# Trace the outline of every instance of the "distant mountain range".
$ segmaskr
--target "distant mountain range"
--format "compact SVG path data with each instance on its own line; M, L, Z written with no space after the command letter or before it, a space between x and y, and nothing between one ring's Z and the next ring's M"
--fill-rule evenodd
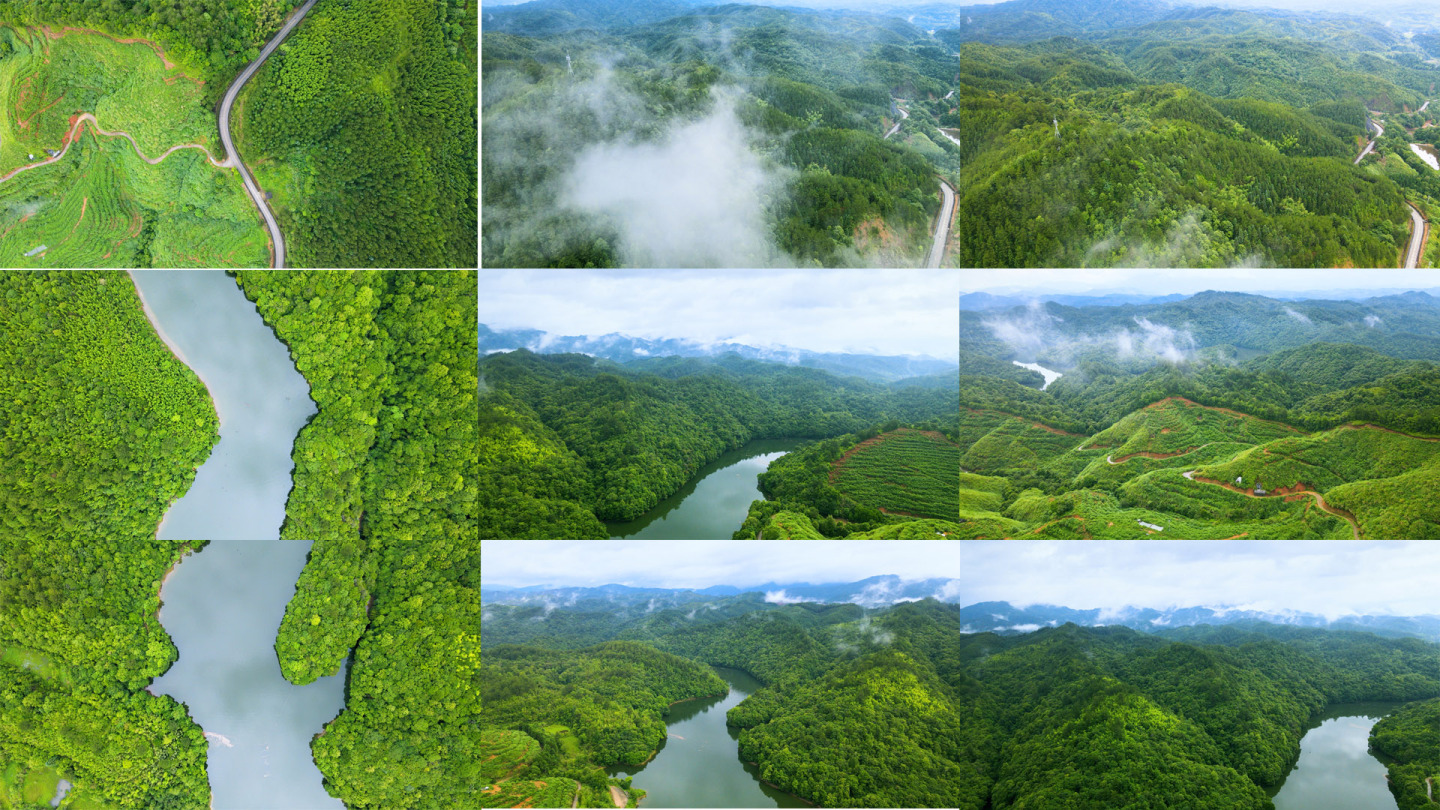
M1220 606L1172 608L1161 610L1128 606L1117 610L1079 609L1049 605L1016 606L1006 602L984 602L961 607L961 633L993 632L1006 635L1019 634L1070 623L1085 626L1123 626L1143 632L1159 632L1178 627L1201 625L1237 625L1260 622L1280 625L1337 630L1359 630L1392 637L1412 636L1431 641L1440 641L1440 615L1402 616L1349 615L1332 620L1322 615L1297 611L1271 612Z
M705 343L682 339L653 340L614 333L598 336L561 336L535 329L492 330L484 324L479 325L479 347L481 354L522 349L544 354L579 353L623 363L661 356L710 357L733 353L744 358L819 369L846 376L856 376L882 382L954 372L958 372L959 364L926 356L895 356L818 352L785 347L765 348L729 342Z
M652 609L657 606L676 606L709 599L733 597L751 594L764 601L779 604L799 602L852 603L867 607L878 607L930 597L942 601L958 603L958 579L936 578L921 580L904 580L894 575L883 575L848 583L784 583L770 582L751 587L720 585L699 589L676 589L635 587L613 584L593 587L511 586L482 584L482 604L541 604L570 607L589 602L604 602L624 606L645 602Z

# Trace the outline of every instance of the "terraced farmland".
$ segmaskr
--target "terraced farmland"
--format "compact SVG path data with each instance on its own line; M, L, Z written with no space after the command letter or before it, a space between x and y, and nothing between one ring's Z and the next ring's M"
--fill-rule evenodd
M959 511L960 448L937 434L902 428L861 443L835 462L829 478L836 489L860 503L878 508L887 513L950 520L956 519Z
M0 27L0 242L0 264L10 267L245 267L269 264L267 236L235 170L213 166L207 154L221 153L214 117L204 102L201 82L168 62L149 44L121 42L99 33L60 33Z

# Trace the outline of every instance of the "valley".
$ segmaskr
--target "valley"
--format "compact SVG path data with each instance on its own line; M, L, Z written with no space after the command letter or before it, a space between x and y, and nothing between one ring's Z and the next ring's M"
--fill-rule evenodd
M961 267L1434 267L1437 248L1425 223L1440 203L1440 176L1423 150L1437 136L1428 107L1440 72L1433 49L1440 16L1419 14L1401 31L1377 8L1324 9L1313 3L1286 10L1143 2L1015 2L958 9L938 36L959 53L962 78L953 122L961 131L958 258Z
M1440 307L1425 293L1331 301L1316 298L1286 301L1235 293L1205 292L1161 305L1064 307L1059 305L962 313L962 349L978 359L961 379L960 504L964 536L998 538L1418 538L1440 532L1440 517L1422 499L1405 495L1440 475L1434 404L1429 393L1440 355ZM1038 355L1047 368L1064 368L1065 375L1047 384L1019 368L987 365L1014 355L1017 347Z

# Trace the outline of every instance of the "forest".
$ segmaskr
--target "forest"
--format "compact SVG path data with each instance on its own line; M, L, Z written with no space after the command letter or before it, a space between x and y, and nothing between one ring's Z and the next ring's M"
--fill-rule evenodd
M922 261L941 199L937 176L950 177L959 167L957 148L937 129L956 78L954 59L932 36L899 17L734 4L696 7L681 4L607 0L495 11L485 26L481 112L488 138L480 156L484 190L482 258L486 266L593 267L641 264L709 263L850 266L913 266ZM713 206L710 227L743 235L747 252L736 252L739 236L708 251L693 244L656 253L653 236L629 225L633 207L581 204L576 179L585 154L608 156L611 165L660 165L677 186L718 181L662 157L680 149L681 132L738 166L724 181L752 188L753 194L720 204L695 202L687 191L658 187L640 189L645 198L674 198L676 207Z
M540 355L524 350L487 355L480 364L484 387L481 400L482 538L608 538L603 521L635 518L678 489L705 463L756 438L825 439L870 429L892 419L942 431L956 408L955 389L920 378L882 385L817 370L743 359L733 354L712 358L659 357L621 364L577 354ZM890 523L877 509L872 509L865 523Z
M328 790L353 808L402 808L455 805L476 790L480 777L474 762L480 742L478 676L480 555L477 536L476 443L477 271L242 271L239 284L291 351L298 370L309 380L319 411L295 440L295 480L280 538L315 541L279 630L276 647L284 677L300 685L334 673L350 655L345 709L311 745Z
M184 493L218 438L218 420L204 385L160 340L143 312L132 281L122 272L85 273L0 271L0 277L0 511L0 768L6 793L18 783L26 806L47 805L61 776L73 782L75 801L136 810L199 810L209 805L205 739L178 702L144 689L176 659L177 650L156 619L160 578L185 552L185 545L156 539L156 527L170 502Z
M958 606L930 598L867 611L855 604L775 605L753 595L704 597L634 614L595 610L584 603L541 611L539 606L486 604L483 665L486 734L522 730L527 738L508 738L505 750L530 752L528 766L516 755L506 772L533 783L567 779L579 783L580 806L611 806L608 795L591 805L588 787L604 788L603 771L586 781L594 766L647 759L665 734L660 722L667 696L723 693L725 686L704 664L740 669L767 685L732 708L725 721L738 732L741 759L758 762L762 778L806 799L829 806L955 806L962 764L955 756L962 742L959 714L961 658ZM577 795L568 782L561 798Z
M1255 295L1208 292L1161 304L1069 307L1056 304L962 313L962 350L991 361L1030 356L1065 375L1043 389L1002 374L961 372L961 536L1121 537L1264 538L1422 538L1440 532L1440 513L1414 494L1440 474L1434 460L1440 441L1440 413L1436 299L1423 292L1347 301L1304 300L1284 302Z
M1375 19L1289 12L1177 7L1149 2L1113 3L1085 1L996 5L979 18L935 34L959 52L961 78L956 110L940 120L960 132L959 263L968 267L1165 266L1394 267L1409 237L1408 200L1427 212L1438 203L1440 176L1408 148L1424 120L1413 120L1440 77L1422 43ZM1373 120L1385 128L1372 156L1355 165ZM1433 239L1421 266L1434 266Z
M1171 805L1272 809L1266 790L1276 788L1300 756L1300 740L1311 717L1330 704L1378 700L1403 701L1440 696L1440 646L1415 639L1386 639L1366 633L1305 629L1257 623L1241 627L1187 627L1147 635L1121 627L1082 628L1070 623L1016 636L985 633L960 635L960 677L966 685L961 700L961 808L1121 806L1139 795L1164 796ZM1372 744L1378 752L1384 744L1412 758L1420 749L1406 748L1424 739L1424 711L1434 703L1406 706L1376 725ZM1391 783L1398 799L1403 787Z

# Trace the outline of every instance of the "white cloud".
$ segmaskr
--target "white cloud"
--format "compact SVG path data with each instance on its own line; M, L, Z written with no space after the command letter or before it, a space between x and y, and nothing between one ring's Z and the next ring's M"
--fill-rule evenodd
M1436 613L1433 583L1423 577L1396 577L1395 570L1430 570L1440 565L1440 544L1424 541L1119 541L1091 544L1032 541L1021 543L969 541L961 544L961 604L1003 600L1016 604L1047 604L1105 611L1101 615L1118 616L1118 609L1128 606L1162 609L1195 606L1241 606L1245 609L1272 612L1296 611L1318 614L1333 619L1346 614L1415 615Z
M765 602L784 605L805 602L815 602L820 600L803 597L794 597L786 596L786 590L782 589L778 591L767 591L765 594Z
M529 270L481 271L480 278L479 321L495 329L534 328L558 335L599 335L618 333L649 339L678 338L703 343L740 342L763 347L785 346L816 351L926 355L953 360L958 357L959 325L956 309L958 274L953 270L789 270Z

